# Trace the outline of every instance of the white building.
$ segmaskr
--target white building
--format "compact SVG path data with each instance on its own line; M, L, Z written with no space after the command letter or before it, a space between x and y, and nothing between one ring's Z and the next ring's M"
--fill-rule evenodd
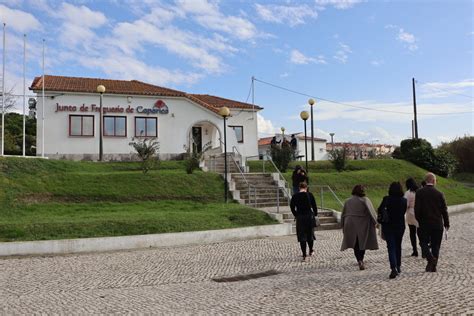
M314 137L314 152L315 160L328 160L328 154L326 148L326 140L324 139ZM297 160L305 161L305 137L302 133L294 134L297 140L296 156ZM270 156L271 141L273 137L259 138L258 144L259 156L261 157L266 154ZM311 160L312 141L310 136L308 136L306 142L307 146L308 160ZM275 134L276 141L280 146L283 139L283 134ZM284 136L287 141L290 142L292 134L285 134Z
M44 140L42 138L43 118L42 93L43 77L36 77L30 87L37 95L37 155L41 155L44 141L44 156L57 159L96 160L99 154L100 116L100 95L96 91L98 85L104 85L106 90L103 96L103 151L105 160L130 160L134 152L129 142L146 138L156 138L160 145L160 158L165 159L176 158L186 152L188 148L216 153L223 152L223 118L218 114L220 107L227 106L232 114L227 120L227 152L238 151L243 157L258 155L258 141L256 112L263 109L257 106L209 95L191 94L157 86L134 80L131 81L53 76L47 75L44 81L45 92L44 117Z

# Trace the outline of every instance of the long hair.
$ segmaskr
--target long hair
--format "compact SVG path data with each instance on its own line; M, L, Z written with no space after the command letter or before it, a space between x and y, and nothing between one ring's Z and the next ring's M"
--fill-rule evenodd
M390 185L389 190L388 192L389 196L399 197L403 197L404 195L402 185L399 183L401 182L392 182Z
M412 178L408 178L406 181L406 186L407 190L411 191L412 192L416 192L418 189L418 187L415 180Z
M355 185L352 191L352 195L355 195L360 197L364 197L365 195L365 189L363 185L359 184L358 184L356 185Z

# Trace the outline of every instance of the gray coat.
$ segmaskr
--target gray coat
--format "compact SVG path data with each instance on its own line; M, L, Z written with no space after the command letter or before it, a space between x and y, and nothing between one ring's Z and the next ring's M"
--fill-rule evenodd
M354 248L357 238L359 242L359 250L374 250L378 249L378 245L375 224L376 226L376 215L375 210L370 200L366 197L353 196L345 202L341 218L341 222L343 229L343 233L344 235L341 250L344 250L348 248Z

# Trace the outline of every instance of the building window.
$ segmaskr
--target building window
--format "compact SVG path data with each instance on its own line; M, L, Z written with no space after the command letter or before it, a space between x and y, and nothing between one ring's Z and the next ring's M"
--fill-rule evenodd
M104 136L126 137L127 135L126 129L127 126L126 117L122 116L104 116Z
M69 115L69 136L83 136L94 137L94 115Z
M135 136L138 137L157 137L157 118L143 117L135 117Z
M228 126L234 130L238 143L242 143L244 142L243 133L243 126Z

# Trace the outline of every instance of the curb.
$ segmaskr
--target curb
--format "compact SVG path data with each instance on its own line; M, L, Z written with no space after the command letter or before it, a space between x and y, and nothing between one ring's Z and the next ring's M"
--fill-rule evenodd
M0 257L13 256L40 255L82 253L124 250L159 247L177 246L199 244L206 244L230 241L268 237L285 236L291 234L291 224L286 224L266 225L240 228L216 230L175 233L111 237L71 239L42 241L8 242L0 242Z
M448 213L451 214L462 212L470 210L474 210L474 202L469 203L463 204L458 205L448 206Z

